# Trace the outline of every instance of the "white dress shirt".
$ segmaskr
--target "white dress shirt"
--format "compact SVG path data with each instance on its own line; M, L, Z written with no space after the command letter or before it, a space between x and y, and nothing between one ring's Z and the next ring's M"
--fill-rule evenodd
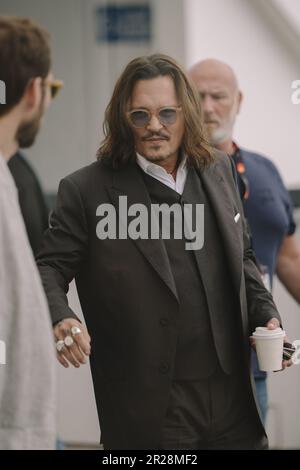
M181 195L183 192L186 180L187 174L187 167L186 162L187 158L185 156L178 167L176 175L176 182L173 177L173 176L166 171L163 167L157 164L153 163L149 161L144 157L137 153L137 163L144 172L163 183L164 184L174 190Z

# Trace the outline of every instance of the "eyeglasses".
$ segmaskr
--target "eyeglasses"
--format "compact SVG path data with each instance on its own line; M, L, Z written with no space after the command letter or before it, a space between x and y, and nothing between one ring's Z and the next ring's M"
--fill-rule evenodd
M179 106L175 106L173 107L165 107L161 108L155 113L151 113L150 111L143 109L135 109L127 113L129 120L133 127L138 128L142 128L147 126L151 120L153 114L155 114L159 121L163 126L168 126L173 124L176 122L178 113L182 108Z
M51 97L53 99L57 96L58 92L62 89L64 85L63 81L55 79L48 79L50 80L45 80L45 82L44 83L50 87Z

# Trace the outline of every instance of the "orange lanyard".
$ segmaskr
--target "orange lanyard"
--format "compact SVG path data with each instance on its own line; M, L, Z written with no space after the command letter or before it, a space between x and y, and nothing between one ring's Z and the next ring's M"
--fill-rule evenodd
M234 143L235 147L235 151L232 155L233 160L235 164L236 170L240 178L242 188L242 192L241 196L244 201L248 199L250 194L249 181L246 175L246 169L243 157L242 157L240 149Z

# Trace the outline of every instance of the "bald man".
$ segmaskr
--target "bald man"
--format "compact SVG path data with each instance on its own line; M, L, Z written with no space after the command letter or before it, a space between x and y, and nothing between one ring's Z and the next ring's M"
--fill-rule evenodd
M298 303L300 302L300 250L294 234L295 230L292 205L287 191L275 165L267 158L259 154L248 151L240 147L233 139L234 125L241 106L243 96L239 88L235 73L229 65L214 59L207 59L197 63L190 69L189 74L196 86L202 99L206 131L211 144L231 156L235 163L238 175L239 188L245 211L252 235L253 247L260 265L262 276L266 286L271 290L272 286L273 276L276 273L282 283ZM267 413L267 397L266 374L258 370L256 355L253 359L254 373L259 403L264 421Z

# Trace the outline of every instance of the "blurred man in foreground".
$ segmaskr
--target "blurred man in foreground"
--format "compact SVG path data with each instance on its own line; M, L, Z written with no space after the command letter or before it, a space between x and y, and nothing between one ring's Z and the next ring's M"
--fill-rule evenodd
M19 206L17 190L7 165L8 161L15 153L19 147L28 147L32 145L39 130L43 114L50 103L53 80L51 73L51 59L48 33L27 18L0 17L0 78L6 85L6 103L0 105L0 292L0 340L5 344L6 354L5 364L0 364L0 448L20 450L35 449L54 449L56 433L55 358L48 307L26 233Z

